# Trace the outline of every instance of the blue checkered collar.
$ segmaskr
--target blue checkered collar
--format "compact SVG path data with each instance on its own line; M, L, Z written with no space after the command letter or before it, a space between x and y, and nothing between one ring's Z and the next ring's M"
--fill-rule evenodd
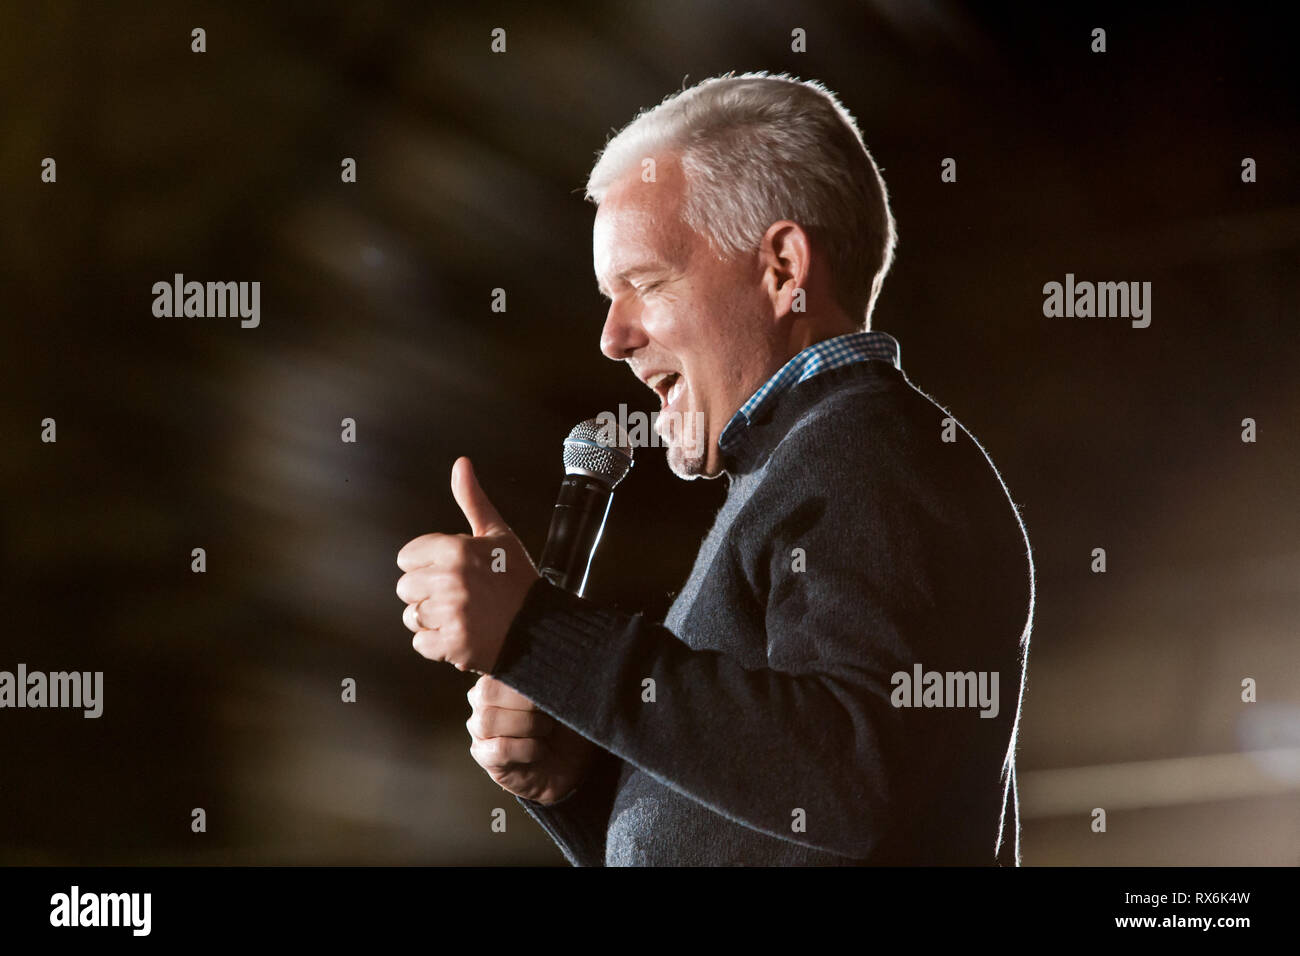
M749 398L732 417L719 436L719 448L725 450L743 429L758 419L775 405L780 396L798 384L820 373L856 362L875 360L887 361L900 369L900 345L891 335L880 331L867 331L841 335L815 343L796 354Z

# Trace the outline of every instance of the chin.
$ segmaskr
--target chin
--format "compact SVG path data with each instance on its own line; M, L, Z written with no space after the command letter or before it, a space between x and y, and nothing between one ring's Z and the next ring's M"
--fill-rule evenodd
M667 465L674 475L685 480L692 480L702 477L706 477L704 473L706 464L703 459L696 457L689 457L678 447L674 446L667 449L666 456Z
M700 451L708 446L708 430L703 414L699 412L672 412L676 420L668 419L660 436L666 450L666 463L674 475L685 480L693 480L697 478L716 478L720 473L709 473L707 453Z
M708 470L707 457L700 455L688 455L682 446L675 444L669 446L666 451L666 461L670 470L676 476L685 480L693 480L699 478L713 479L719 474L710 474Z

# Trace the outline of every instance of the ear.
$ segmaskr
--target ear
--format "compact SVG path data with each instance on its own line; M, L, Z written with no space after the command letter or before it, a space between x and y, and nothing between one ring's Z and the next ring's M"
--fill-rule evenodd
M775 319L780 319L791 313L796 300L796 290L803 289L803 308L807 310L809 294L808 279L811 269L812 247L808 233L799 225L787 219L772 223L762 238L759 249L760 262L763 269L762 286L771 302Z

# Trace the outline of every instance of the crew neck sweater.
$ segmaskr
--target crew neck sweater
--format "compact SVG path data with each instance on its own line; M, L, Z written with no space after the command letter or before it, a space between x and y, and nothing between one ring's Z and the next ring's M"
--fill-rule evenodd
M1019 863L1015 748L1033 608L1033 565L1025 529L1003 481L985 451L961 424L889 362L860 360L797 382L720 446L729 489L686 582L662 624L572 595L540 578L512 622L493 675L601 748L591 769L575 791L551 806L516 798L575 865L978 865ZM919 687L904 694L901 679L931 675L997 675L996 714L952 695L924 705Z

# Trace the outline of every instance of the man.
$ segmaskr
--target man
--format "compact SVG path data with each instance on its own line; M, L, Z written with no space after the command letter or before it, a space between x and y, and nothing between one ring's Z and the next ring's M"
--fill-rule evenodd
M975 438L903 376L896 340L870 328L870 317L896 241L884 185L851 116L821 85L751 73L707 80L641 115L607 144L588 181L588 196L597 203L593 258L599 286L610 301L600 347L659 394L669 465L682 478L729 476L728 495L663 626L570 595L543 580L462 459L453 467L452 488L473 535L425 535L401 549L399 592L417 652L484 675L470 693L472 757L544 827L573 864L983 864L1019 862L1014 754L1033 597L1033 571L1025 532L1001 479ZM703 442L687 441L685 423L701 422ZM492 572L494 549L505 549L506 571Z

